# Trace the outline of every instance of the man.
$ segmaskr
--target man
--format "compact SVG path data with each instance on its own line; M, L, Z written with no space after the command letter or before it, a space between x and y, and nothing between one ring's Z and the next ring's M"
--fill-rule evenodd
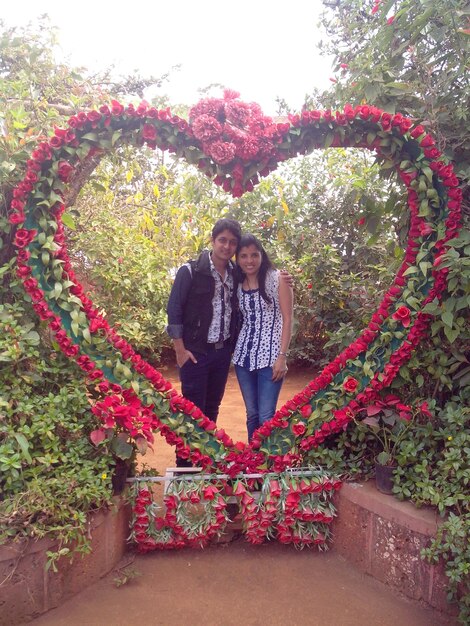
M211 240L212 250L202 252L196 260L190 261L178 269L167 306L168 321L167 332L173 340L182 388L182 395L199 407L207 417L216 422L228 375L235 339L237 308L237 284L232 259L242 234L239 223L232 219L224 218L217 221L213 228ZM177 456L177 467L192 465Z

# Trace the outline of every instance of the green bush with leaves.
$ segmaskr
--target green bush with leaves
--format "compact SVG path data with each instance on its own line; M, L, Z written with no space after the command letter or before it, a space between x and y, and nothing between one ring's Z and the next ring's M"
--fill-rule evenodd
M325 9L322 18L325 40L324 52L333 54L336 67L334 88L323 95L322 101L333 106L339 101L357 104L363 100L391 112L399 111L416 119L436 137L438 149L452 160L463 189L464 228L442 260L449 269L448 288L441 304L429 303L425 310L434 317L429 338L418 349L393 382L393 388L406 403L413 404L419 394L436 406L436 417L412 431L401 447L400 464L395 475L395 494L420 504L432 504L449 517L426 555L436 561L440 555L445 561L452 599L460 597L461 623L468 623L470 602L469 581L470 564L469 501L469 406L470 370L468 308L470 304L470 239L468 225L470 206L469 183L470 178L469 123L470 84L467 65L470 49L468 22L470 14L467 0L338 0L334 2L323 0Z
M38 351L40 336L27 319L24 308L17 303L0 305L0 543L11 537L41 537L55 529L57 538L66 543L79 537L84 530L87 513L110 502L113 459L95 448L88 437L94 425L85 386L77 368L68 364L58 353L52 352L47 360Z
M322 20L325 37L323 52L334 56L336 68L336 85L327 96L329 102L350 102L354 105L363 100L391 112L399 111L423 121L437 139L438 146L455 164L457 174L462 180L470 181L469 105L470 101L470 82L468 72L468 60L470 45L468 27L469 9L467 0L338 0L323 0L325 8Z
M442 410L437 412L436 416L428 421L417 425L402 443L397 457L398 467L395 473L394 494L401 499L411 500L418 505L428 504L436 507L442 515L451 511L457 514L463 514L470 511L470 501L469 497L470 487L470 410L468 406L468 398L456 397L452 401L448 402Z
M441 558L446 564L445 571L449 581L449 587L448 598L450 602L459 602L459 620L464 625L470 623L470 540L470 513L457 515L450 513L448 519L439 527L436 537L428 548L423 551L423 556L432 562L438 563Z
M88 512L109 504L112 493L111 478L114 462L109 455L93 446L88 437L94 424L82 373L59 355L55 346L51 345L23 290L19 288L14 275L15 253L12 243L15 228L6 220L13 189L22 177L32 149L55 125L63 126L69 116L79 109L89 107L106 97L98 76L88 79L66 65L57 63L54 58L56 42L54 33L46 19L35 27L10 28L1 21L0 50L0 385L0 543L16 538L54 536L64 543L78 540L81 547L86 547L86 521ZM114 85L114 93L128 93L133 86L126 80Z

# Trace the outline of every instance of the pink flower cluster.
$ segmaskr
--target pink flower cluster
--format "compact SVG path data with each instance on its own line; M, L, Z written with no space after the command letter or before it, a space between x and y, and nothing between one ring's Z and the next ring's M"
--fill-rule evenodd
M246 166L248 162L268 160L277 156L276 145L281 141L280 128L270 118L263 115L259 105L252 103L248 104L237 100L238 94L227 90L222 99L210 98L201 101L190 110L190 124L195 137L200 141L203 152L211 157L215 164L219 166L231 165L231 175L217 174L213 181L237 198L247 191L251 191L259 179L256 175L246 178ZM209 163L202 159L199 165L209 176L213 177L213 170Z

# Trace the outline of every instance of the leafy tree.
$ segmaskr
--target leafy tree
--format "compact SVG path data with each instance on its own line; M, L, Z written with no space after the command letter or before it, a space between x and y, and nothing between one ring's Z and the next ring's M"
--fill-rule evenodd
M419 503L430 503L451 515L425 556L436 561L440 555L446 562L446 573L450 580L449 596L460 601L460 620L468 624L470 600L469 583L469 554L465 547L469 544L468 473L468 405L470 394L470 367L468 309L470 302L470 239L468 227L470 208L470 128L468 122L470 95L468 70L470 9L466 0L323 0L325 10L322 20L326 33L325 51L334 55L336 62L337 79L334 89L323 97L326 103L336 107L338 102L357 104L364 100L390 112L398 111L418 120L436 139L439 150L453 162L463 188L464 227L460 236L449 243L451 247L445 255L444 264L449 268L448 288L441 304L429 303L425 310L436 317L431 327L431 335L399 373L393 384L404 400L412 403L418 394L431 398L436 414L434 418L413 431L403 443L395 480L395 494ZM318 461L342 462L340 451L345 451L346 464L354 471L355 462L366 454L353 435L350 445L347 441L336 441L340 449L319 451Z
M399 111L416 119L436 137L439 149L454 162L457 174L461 177L464 191L464 212L469 210L470 151L468 115L470 96L467 66L469 57L468 4L465 0L382 0L324 1L325 10L321 21L326 33L325 51L334 54L338 80L333 90L324 96L326 103L337 106L338 101L357 104L364 100L392 112ZM445 256L452 275L447 296L440 306L429 305L427 311L437 317L432 327L432 336L394 382L406 394L414 395L415 387L412 378L416 377L423 392L439 399L442 406L460 387L469 385L468 325L464 314L470 303L470 270L468 266L468 238L465 231L466 219L462 236ZM394 210L398 214L404 211L403 201L398 201Z
M457 175L465 181L470 180L470 132L469 128L470 80L468 74L468 63L470 47L469 28L470 9L466 0L322 0L327 9L323 15L322 24L326 32L324 50L336 59L337 81L334 91L326 95L328 101L336 106L338 102L360 103L363 99L390 112L398 111L417 119L437 137L438 146L455 164Z

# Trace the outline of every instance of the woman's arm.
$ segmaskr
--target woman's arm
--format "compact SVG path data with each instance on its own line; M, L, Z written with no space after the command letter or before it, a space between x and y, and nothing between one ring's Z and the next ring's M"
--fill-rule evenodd
M273 366L273 380L278 380L282 379L287 371L287 353L291 338L292 332L293 310L293 289L286 281L279 279L279 301L282 318L282 323L281 346L280 353Z

